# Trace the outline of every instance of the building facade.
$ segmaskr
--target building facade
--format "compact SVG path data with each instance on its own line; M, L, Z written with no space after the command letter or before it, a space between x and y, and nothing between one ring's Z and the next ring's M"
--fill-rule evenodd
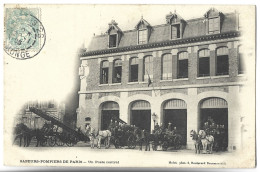
M165 24L152 26L142 17L133 30L122 31L116 22L112 20L105 35L94 36L86 52L79 54L82 61L79 72L81 79L81 85L79 93L79 104L77 120L77 127L91 123L95 128L106 129L112 116L118 117L128 123L150 131L154 128L155 123L167 127L169 123L175 126L184 139L183 143L189 150L193 145L189 134L191 130L198 130L203 128L205 123L210 120L224 128L227 134L228 149L233 150L241 148L240 124L241 116L239 108L241 91L246 80L245 70L243 64L243 56L241 52L239 17L237 12L224 14L213 8L204 14L201 18L185 20L177 13L171 13L167 15Z
M46 121L45 119L37 115L29 110L30 107L35 107L41 109L47 113L49 115L61 121L63 121L63 120L65 113L65 104L63 103L59 103L53 100L49 101L31 101L27 102L24 106L19 112L17 116L17 119L15 120L16 124L22 123L26 125L28 128L33 129L41 129L45 123Z

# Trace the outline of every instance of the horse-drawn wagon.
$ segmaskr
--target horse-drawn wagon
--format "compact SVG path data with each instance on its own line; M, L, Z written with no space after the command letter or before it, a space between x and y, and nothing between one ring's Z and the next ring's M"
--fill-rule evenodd
M52 146L56 146L54 145L61 146L66 145L70 147L76 144L80 141L86 141L90 139L79 130L75 130L66 125L58 119L57 118L46 113L42 110L34 107L29 107L30 111L47 120L49 122L44 124L44 126L40 129L36 130L36 139L40 141L40 145L43 146L47 145Z
M174 131L165 130L161 129L157 129L159 130L154 131L154 133L150 135L152 135L152 146L153 150L157 150L158 145L159 146L162 147L162 150L165 151L170 147L171 147L176 150L180 149L181 147L182 140L182 136Z

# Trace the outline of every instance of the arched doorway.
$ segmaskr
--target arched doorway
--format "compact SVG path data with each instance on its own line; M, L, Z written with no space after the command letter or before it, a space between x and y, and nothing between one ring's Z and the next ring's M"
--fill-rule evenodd
M163 117L164 115L163 121L164 127L168 127L169 123L171 123L172 127L176 127L178 134L181 134L182 138L182 145L186 145L187 139L187 106L185 102L185 101L178 99L172 99L165 101L165 103L163 105Z
M226 149L228 145L228 105L227 101L221 98L215 97L211 97L209 98L203 99L200 104L200 129L203 129L210 128L210 132L211 130L214 135L216 142L218 139L222 139L219 142L224 145L221 145L223 150L227 150Z
M101 130L105 130L109 128L108 127L112 118L119 118L119 107L118 103L111 101L107 101L109 102L104 102L101 107Z
M131 105L131 110L130 108L131 113L130 120L131 125L134 125L140 128L150 132L151 130L151 110L150 103L146 101L142 100L140 100L133 102Z

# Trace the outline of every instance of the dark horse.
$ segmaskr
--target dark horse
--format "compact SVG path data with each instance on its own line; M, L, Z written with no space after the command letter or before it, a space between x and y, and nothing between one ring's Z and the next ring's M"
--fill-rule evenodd
M19 145L21 148L22 144L22 141L24 141L24 145L22 146L27 147L28 147L30 143L33 136L32 132L33 131L24 124L22 123L19 124L18 123L14 129L14 135L15 137L13 143L13 145L18 138L19 140Z

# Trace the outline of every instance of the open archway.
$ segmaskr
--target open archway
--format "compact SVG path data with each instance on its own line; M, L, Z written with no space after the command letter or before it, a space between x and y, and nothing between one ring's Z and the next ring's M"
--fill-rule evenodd
M119 117L119 106L117 102L112 101L108 101L101 104L101 130L105 130L109 128L108 127L110 123L111 119L116 118L118 119Z

